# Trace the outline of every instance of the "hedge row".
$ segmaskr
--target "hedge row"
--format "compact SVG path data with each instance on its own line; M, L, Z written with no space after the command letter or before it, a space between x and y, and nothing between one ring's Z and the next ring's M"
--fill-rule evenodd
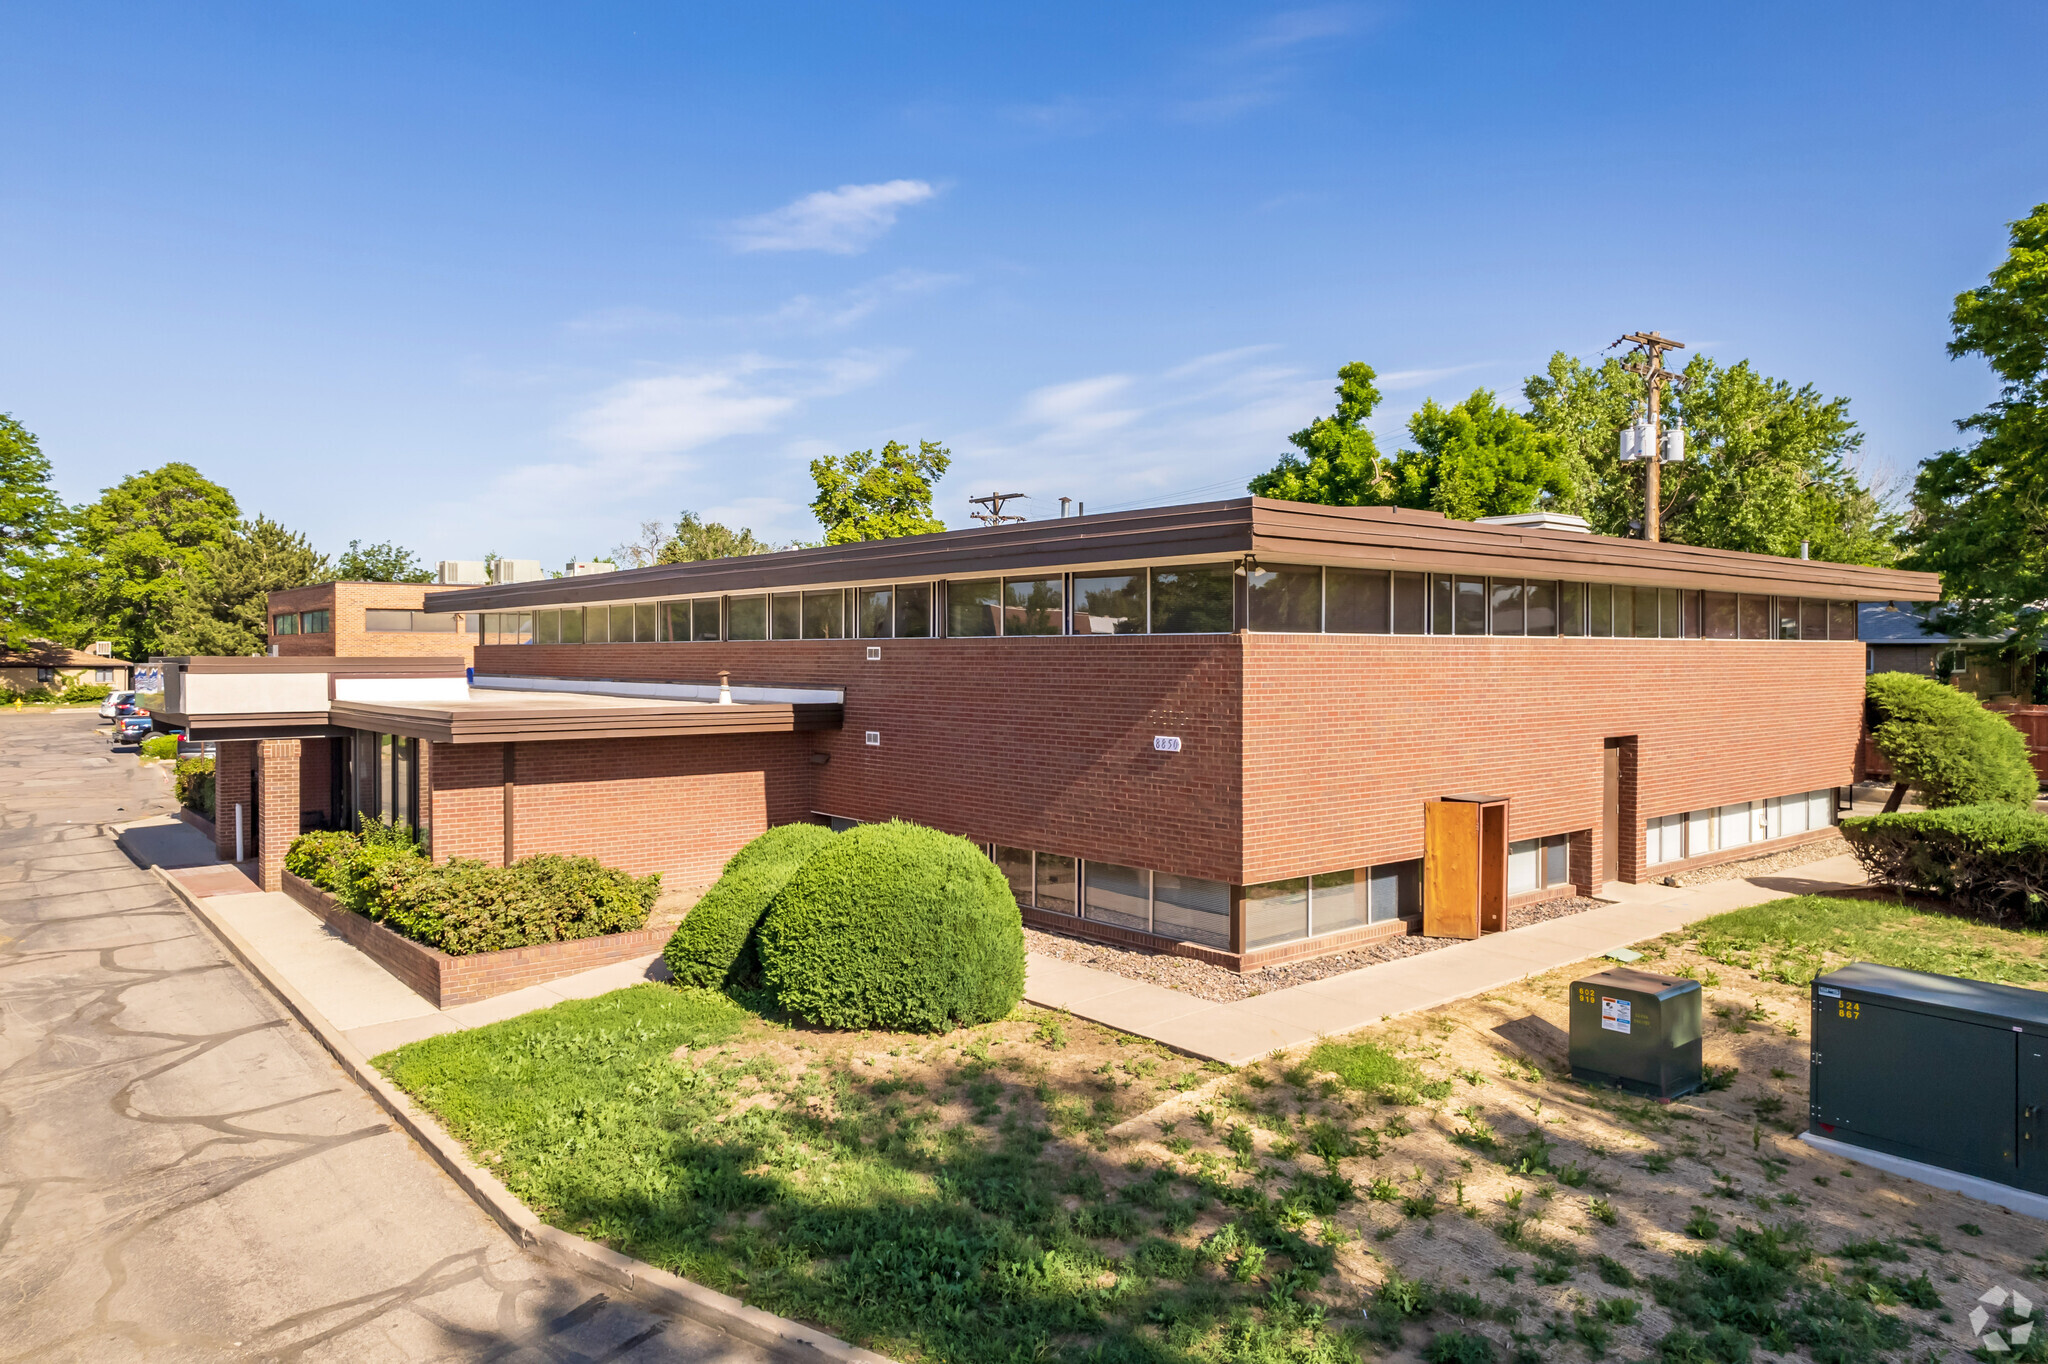
M402 831L371 823L363 835L323 830L299 836L286 854L286 869L331 893L352 909L410 938L455 956L636 930L644 926L659 893L660 875L634 877L586 857L537 854L505 867L461 858L433 865Z
M211 758L196 757L177 760L174 770L175 793L183 807L195 810L211 818L215 814L216 793L215 760Z
M904 822L857 826L836 836L817 826L795 825L769 830L730 860L721 879L687 915L663 955L678 982L705 986L764 985L783 1009L814 1022L836 1027L931 1031L991 1021L1007 1014L1022 996L1024 960L1021 917L1006 881L984 854L964 839Z
M1871 737L1892 767L1895 779L1918 791L1929 808L1999 804L2029 808L2039 792L2039 779L2032 766L2024 737L2007 718L1984 708L1974 697L1928 678L1902 673L1878 673L1868 679L1865 692L1877 711Z
M2048 816L2010 804L1990 804L1845 818L1840 828L1856 856L1874 881L1922 895L1940 898L1979 912L2040 922L2048 919Z

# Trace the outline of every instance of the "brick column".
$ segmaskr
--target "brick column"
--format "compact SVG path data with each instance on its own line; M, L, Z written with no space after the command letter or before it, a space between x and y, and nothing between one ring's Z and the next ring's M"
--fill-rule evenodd
M215 806L216 856L220 861L232 861L236 855L235 836L237 807L241 806L244 831L251 829L254 811L251 805L252 771L257 743L246 741L220 741L216 747L216 802Z
M1622 883L1637 884L1644 882L1647 867L1644 848L1643 817L1639 801L1639 783L1640 761L1638 740L1632 736L1620 744L1619 773L1620 777L1619 810L1620 838L1618 877Z
M300 808L300 740L263 740L258 743L260 769L259 792L259 883L265 891L281 891L284 855L299 832Z

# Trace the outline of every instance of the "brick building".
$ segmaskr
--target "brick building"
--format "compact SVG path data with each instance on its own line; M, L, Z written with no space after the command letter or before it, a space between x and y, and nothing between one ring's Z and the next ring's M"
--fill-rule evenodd
M443 658L459 656L466 661L473 650L477 622L462 612L443 610L435 598L455 589L437 584L377 582L332 582L269 593L269 644L283 657L380 657Z
M1507 906L1823 838L1856 764L1865 660L1857 603L1938 596L1932 576L1603 537L1525 524L1468 524L1415 512L1241 499L448 592L435 605L479 616L472 680L454 657L403 676L372 658L333 658L264 710L243 708L207 670L225 663L307 668L290 660L168 660L192 684L170 711L222 746L221 811L258 776L265 872L300 823L382 813L419 826L437 858L584 852L679 887L702 885L746 838L774 822L909 819L974 838L1006 871L1031 924L1252 966L1351 947L1432 920L1433 933L1498 925Z

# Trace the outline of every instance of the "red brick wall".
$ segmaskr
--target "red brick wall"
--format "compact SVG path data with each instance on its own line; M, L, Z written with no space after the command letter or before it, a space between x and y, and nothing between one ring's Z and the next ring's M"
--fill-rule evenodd
M293 739L260 741L256 742L261 777L257 792L261 808L258 825L260 848L253 851L259 862L257 879L265 892L282 890L283 857L299 831L301 741Z
M1509 797L1511 838L1595 830L1601 829L1603 741L1635 735L1635 805L1624 751L1622 879L1643 875L1641 818L1849 783L1863 696L1862 646L1854 642L1457 639L1437 637L1247 635L1244 879L1250 882L1421 855L1421 804L1432 797L1466 793Z
M236 806L243 806L242 822L245 838L245 852L253 853L255 849L247 845L247 835L254 812L250 805L252 784L251 775L256 758L257 744L253 741L221 741L216 746L216 803L215 807L216 857L228 862L235 858Z
M325 634L276 636L268 640L284 657L470 657L475 635L468 633L369 632L365 628L366 608L425 610L429 595L453 589L430 584L363 583L332 583L270 593L268 610L273 616L284 612L329 609L333 630Z
M333 814L331 744L326 738L313 738L301 741L299 769L299 808L302 813L318 812L332 821Z

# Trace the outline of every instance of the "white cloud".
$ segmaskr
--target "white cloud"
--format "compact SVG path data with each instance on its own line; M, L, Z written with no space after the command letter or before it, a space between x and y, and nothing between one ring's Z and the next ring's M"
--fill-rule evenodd
M629 305L595 310L570 320L565 325L565 330L575 336L605 337L657 331L672 331L682 327L684 319L673 313L635 305Z
M790 393L763 391L752 381L772 363L757 357L745 357L719 368L656 375L619 382L600 393L567 427L566 435L597 455L634 460L677 454L727 436L763 432L796 406L798 399Z
M797 294L765 319L769 324L818 332L842 329L859 322L893 299L932 292L961 282L962 276L904 269L827 298Z
M875 184L846 185L809 194L769 213L733 224L730 236L731 244L740 251L821 251L837 254L858 254L894 225L900 209L932 198L937 190L923 180L900 179Z

